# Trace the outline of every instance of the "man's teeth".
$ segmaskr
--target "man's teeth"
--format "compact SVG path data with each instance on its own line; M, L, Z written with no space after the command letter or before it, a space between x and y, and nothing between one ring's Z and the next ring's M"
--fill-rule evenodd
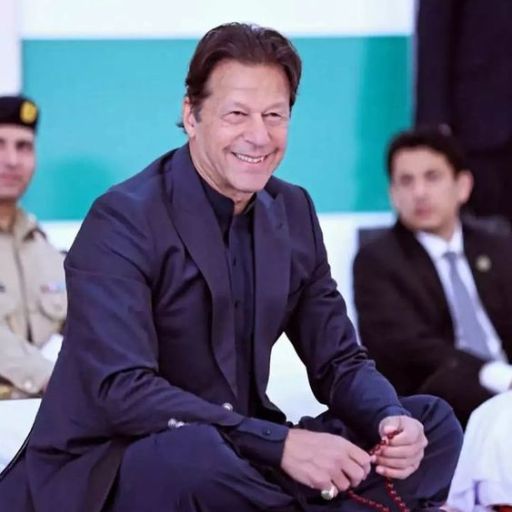
M233 153L237 158L245 162L252 163L254 164L262 162L264 160L265 156L256 157L252 157L242 154L237 153Z

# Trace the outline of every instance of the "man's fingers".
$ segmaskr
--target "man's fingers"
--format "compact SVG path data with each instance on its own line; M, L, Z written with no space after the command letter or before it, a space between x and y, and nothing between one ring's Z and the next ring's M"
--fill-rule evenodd
M350 459L356 463L364 472L364 478L370 473L371 469L371 458L368 453L361 449L355 445L352 446L354 447L350 450L349 455Z
M392 459L399 458L405 459L412 458L423 455L424 451L422 444L418 444L416 445L392 446L385 446L380 449L376 452L377 459L384 458L388 458Z
M394 446L400 446L409 445L417 443L424 444L426 447L427 442L422 430L420 429L406 429L398 433L390 439L386 444Z
M351 482L349 478L342 471L338 471L337 474L333 475L332 480L334 484L339 491L345 491L350 488L351 484Z
M417 464L410 465L405 468L392 468L379 465L376 468L376 472L381 475L387 477L394 479L404 479L408 477L416 471L419 467L419 463Z
M319 433L296 429L290 429L286 439L281 464L282 469L295 480L323 492L327 500L331 493L327 493L334 484L339 491L358 486L367 476L371 469L371 458L368 453L342 437L325 433Z
M377 467L381 466L386 468L399 469L404 469L410 466L418 466L422 459L422 454L418 454L417 456L406 458L395 458L381 457L377 457L376 463Z
M344 465L341 471L349 481L350 487L356 487L366 478L367 474L366 470L357 463L349 459Z

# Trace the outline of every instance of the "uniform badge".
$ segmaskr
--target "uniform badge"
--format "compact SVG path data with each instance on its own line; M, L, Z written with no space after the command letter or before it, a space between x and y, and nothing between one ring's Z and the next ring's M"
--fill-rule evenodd
M37 107L32 102L28 101L24 101L20 108L20 118L23 123L28 124L33 124L37 117Z
M483 272L487 272L491 269L492 265L491 260L487 255L481 255L477 257L476 262L476 267L478 271Z

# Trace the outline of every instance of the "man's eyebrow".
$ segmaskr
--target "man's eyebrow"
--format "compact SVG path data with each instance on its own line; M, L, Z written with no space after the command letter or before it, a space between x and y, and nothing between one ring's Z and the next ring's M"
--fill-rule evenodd
M248 109L248 106L241 102L237 101L229 101L226 103L226 107L229 108L239 108Z
M231 101L226 103L226 107L229 108L241 108L249 110L251 109L247 105L242 102L235 100L236 101ZM288 103L283 101L279 101L268 106L263 110L265 111L275 109L280 109L282 108L287 109L288 107Z
M289 103L284 101L279 101L275 103L274 103L269 106L268 106L266 110L276 109L280 108L284 108L288 109L289 105Z

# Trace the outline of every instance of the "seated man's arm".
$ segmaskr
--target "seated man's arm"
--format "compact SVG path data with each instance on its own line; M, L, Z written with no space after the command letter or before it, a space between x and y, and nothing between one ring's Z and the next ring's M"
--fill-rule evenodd
M374 443L379 440L378 426L381 420L388 416L403 415L409 414L402 406L392 386L375 368L373 361L369 360L365 349L358 344L353 326L347 315L344 301L337 289L336 283L332 278L318 220L310 197L305 193L306 209L311 228L310 243L314 259L311 271L303 286L295 308L290 316L286 330L288 336L306 367L310 384L315 397L348 425L367 437L368 442ZM303 233L307 233L304 219L301 224Z
M4 321L0 321L0 377L8 381L16 388L30 395L39 393L46 387L53 368L53 363L44 357L38 348L21 337L12 332Z

